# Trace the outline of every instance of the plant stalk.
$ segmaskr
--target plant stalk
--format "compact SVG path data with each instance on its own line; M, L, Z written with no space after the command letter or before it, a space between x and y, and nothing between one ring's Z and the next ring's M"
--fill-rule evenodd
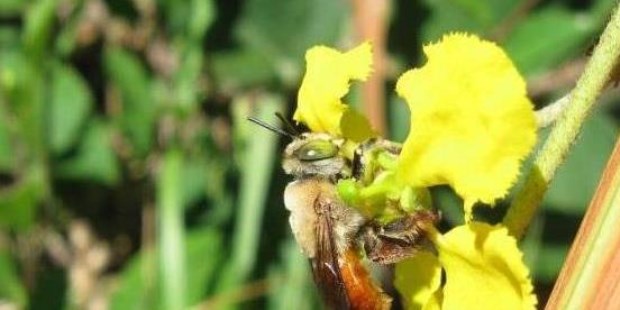
M504 223L515 237L520 238L524 233L531 220L538 208L546 191L558 168L564 161L570 149L577 137L596 100L608 82L620 56L620 15L619 4L602 34L599 43L595 48L592 56L586 66L583 74L578 81L576 86L570 95L570 103L558 120L537 156L526 178L525 183L522 188L516 195L504 219Z
M620 303L620 270L618 266L620 262L620 201L620 138L618 140L593 198L575 239L562 270L557 280L546 309L611 309Z
M159 251L158 261L160 273L159 281L162 291L162 308L172 310L185 308L185 287L186 281L185 258L185 248L184 244L185 236L183 221L183 209L180 186L182 154L175 150L168 150L163 157L163 162L157 183L157 211L159 231L158 243Z

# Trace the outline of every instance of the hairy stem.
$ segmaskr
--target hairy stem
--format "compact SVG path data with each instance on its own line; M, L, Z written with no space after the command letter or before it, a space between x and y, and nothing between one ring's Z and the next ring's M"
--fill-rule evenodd
M607 83L620 55L620 10L616 9L600 38L600 42L596 47L591 58L587 64L584 72L578 81L576 86L570 95L570 101L569 105L560 117L540 151L536 156L535 161L526 178L525 184L516 195L506 216L504 222L514 236L521 237L539 206L543 196L546 191L558 168L564 161L572 145L575 141L585 120L599 95Z

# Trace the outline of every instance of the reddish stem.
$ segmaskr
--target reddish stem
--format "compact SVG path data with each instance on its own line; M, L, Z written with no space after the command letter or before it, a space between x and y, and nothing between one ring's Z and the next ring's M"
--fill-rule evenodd
M353 15L356 32L362 40L368 40L372 42L373 48L373 73L363 85L362 94L365 112L374 128L379 134L384 135L386 131L385 110L385 98L384 89L386 74L386 51L387 17L389 10L389 1L385 0L351 0L353 7Z
M577 235L568 255L563 268L557 280L546 309L562 309L568 306L584 309L616 309L620 302L620 247L620 226L616 225L610 229L605 230L604 223L620 223L620 214L617 210L620 199L620 139L618 139L594 196L588 208ZM575 306L574 301L581 304Z

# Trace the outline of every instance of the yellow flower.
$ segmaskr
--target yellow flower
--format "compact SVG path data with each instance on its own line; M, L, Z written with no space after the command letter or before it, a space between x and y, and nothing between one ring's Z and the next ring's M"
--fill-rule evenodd
M424 67L406 72L397 82L397 91L408 103L412 112L410 132L400 153L397 173L401 181L415 187L427 187L440 184L448 184L463 198L467 224L453 229L444 235L434 232L431 238L439 255L435 262L427 256L416 259L417 268L406 267L407 261L397 266L397 272L404 272L395 282L410 309L534 309L537 302L532 290L531 280L515 240L504 227L470 221L472 204L479 201L489 204L504 196L517 178L520 164L534 146L536 135L536 124L532 105L526 96L525 83L505 53L493 43L463 34L446 35L439 43L424 47L428 60ZM445 285L438 289L437 280L442 267L445 273Z
M365 118L347 107L340 99L348 93L351 80L365 81L370 73L372 61L371 45L366 41L350 51L343 53L331 48L323 46L317 46L310 49L306 52L306 72L299 90L297 106L293 119L306 124L312 132L324 132L339 136L353 136L354 140L360 140L372 135L369 124ZM355 123L357 128L351 128L351 123ZM341 123L342 118L346 118L346 122Z
M395 265L395 273L394 284L403 298L403 304L409 309L426 309L430 308L431 302L440 290L441 278L441 266L437 257L431 253L426 251L422 251L413 257Z
M479 201L489 204L502 197L516 180L521 162L527 155L535 143L536 125L532 105L526 96L525 83L505 53L493 43L465 34L446 35L439 43L425 46L424 51L428 59L424 67L411 70L402 75L397 83L397 93L407 101L411 110L411 127L400 157L399 171L401 177L406 183L416 187L425 187L447 183L464 199L466 211L469 215L473 203Z
M488 225L483 223L470 222L468 224L456 227L444 235L437 234L432 237L438 253L438 259L427 251L409 260L397 264L396 271L395 285L404 298L407 309L435 309L438 305L442 309L534 309L537 303L527 268L522 261L522 255L517 246L516 240L510 235L505 227ZM445 285L439 288L442 266L445 273Z
M428 60L424 67L406 72L397 82L397 91L408 103L412 113L410 132L396 163L385 167L385 183L378 178L366 187L351 193L362 193L350 201L364 200L364 193L398 197L403 188L422 188L448 183L464 200L466 224L455 228L443 235L431 227L429 235L438 254L423 251L413 258L397 265L395 283L409 309L534 309L537 302L532 292L531 280L515 240L503 226L493 226L471 220L471 207L478 201L490 204L504 196L517 178L521 162L528 154L535 143L536 125L532 104L526 96L525 83L505 53L496 45L471 35L453 34L445 36L439 43L426 46L424 50ZM350 80L365 80L370 70L371 57L369 44L365 43L344 54L326 47L314 47L306 53L307 68L298 97L298 106L293 119L304 123L314 132L325 132L359 142L369 136L361 133L370 128L362 117L352 112L341 101L348 91ZM442 270L446 276L442 285ZM359 131L356 127L368 128Z

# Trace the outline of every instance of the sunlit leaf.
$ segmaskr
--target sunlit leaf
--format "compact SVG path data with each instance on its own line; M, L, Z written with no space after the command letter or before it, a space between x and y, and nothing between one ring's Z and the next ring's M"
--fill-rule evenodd
M52 75L50 113L50 145L53 152L59 154L65 151L75 143L81 131L87 117L92 108L93 100L88 87L79 74L69 66L65 66L61 64L56 64L53 68Z
M562 7L553 6L533 12L523 22L516 25L514 30L510 33L503 45L519 69L526 75L543 72L550 69L571 57L585 54L584 44L595 29L596 21L586 14L577 15Z
M38 0L27 10L25 28L23 34L23 43L27 53L36 57L42 56L45 51L46 45L50 44L50 37L52 29L52 23L55 17L55 10L58 0Z

